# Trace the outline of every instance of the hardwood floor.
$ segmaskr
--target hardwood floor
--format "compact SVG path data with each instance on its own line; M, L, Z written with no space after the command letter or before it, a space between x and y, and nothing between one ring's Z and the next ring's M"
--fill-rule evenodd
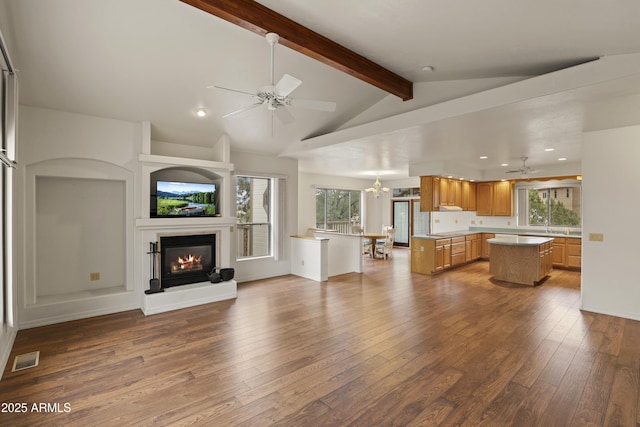
M488 262L479 262L433 277L409 273L409 250L394 250L394 261L366 259L365 273L339 276L322 283L291 276L240 284L237 299L145 317L139 310L20 331L11 356L40 350L40 366L12 373L9 365L0 384L0 401L7 410L10 403L28 403L27 413L0 413L0 424L15 426L52 425L78 426L173 425L273 425L342 426L414 425L561 426L603 425L638 426L639 416L640 322L580 311L579 272L556 270L540 287L521 286L489 281ZM32 404L49 403L54 413L34 412Z

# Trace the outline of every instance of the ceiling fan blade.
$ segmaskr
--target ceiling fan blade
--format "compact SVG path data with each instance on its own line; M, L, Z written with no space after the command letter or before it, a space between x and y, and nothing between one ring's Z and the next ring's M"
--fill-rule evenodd
M261 103L257 103L255 104L251 104L244 106L239 109L226 114L221 117L225 118L233 116L239 116L240 114L253 109L261 106L263 104Z
M211 86L207 86L208 89L212 89L212 88L224 90L236 93L238 93L251 96L256 96L256 94L254 93L250 93L238 90L228 88L212 85Z
M289 105L293 107L297 107L315 110L322 111L330 112L334 112L336 108L336 103L328 101L309 100L303 99L290 99L287 105Z
M296 121L294 118L290 113L284 106L280 106L274 110L274 113L283 124L287 125Z
M280 81L276 84L275 89L276 87L276 93L280 96L286 97L291 93L299 86L302 84L302 81L288 74L284 74Z

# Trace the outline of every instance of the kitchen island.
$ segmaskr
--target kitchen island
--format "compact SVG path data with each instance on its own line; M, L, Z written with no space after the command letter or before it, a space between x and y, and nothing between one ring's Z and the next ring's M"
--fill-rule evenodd
M552 244L553 238L513 235L499 235L486 241L491 245L490 272L494 278L498 280L533 286L539 283L547 277L552 267Z

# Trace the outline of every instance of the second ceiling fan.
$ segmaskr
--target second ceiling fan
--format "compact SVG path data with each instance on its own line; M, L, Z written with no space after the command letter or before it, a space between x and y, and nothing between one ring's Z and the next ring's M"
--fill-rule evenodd
M246 105L237 110L228 113L222 117L234 116L263 105L275 115L282 123L286 125L296 121L286 107L298 107L329 112L335 111L336 106L335 102L313 100L295 99L288 96L302 83L302 81L288 74L284 74L277 84L274 84L274 54L275 46L279 40L279 36L274 33L268 33L265 37L271 49L271 67L270 71L271 83L268 85L260 87L256 93L252 93L218 86L209 86L209 88L215 88L242 94L251 97L253 102Z

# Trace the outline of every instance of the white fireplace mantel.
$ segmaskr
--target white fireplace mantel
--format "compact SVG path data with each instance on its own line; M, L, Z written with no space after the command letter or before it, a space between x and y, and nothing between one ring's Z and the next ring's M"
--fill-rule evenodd
M148 144L138 158L141 169L141 185L140 192L142 203L142 217L135 219L135 227L138 238L136 253L138 270L137 275L145 290L149 288L150 257L146 254L150 242L159 242L161 236L211 233L216 235L216 267L230 267L233 232L237 219L231 215L232 210L228 203L223 202L232 200L227 193L232 188L231 179L233 164L228 162L229 145L227 140L223 140L216 145L221 161L185 158L151 154ZM221 181L222 217L155 218L151 218L149 202L151 173L163 169L177 167L206 171L215 174ZM235 280L214 284L205 282L168 288L163 292L152 294L141 293L141 309L147 315L219 301L237 298L237 284Z

